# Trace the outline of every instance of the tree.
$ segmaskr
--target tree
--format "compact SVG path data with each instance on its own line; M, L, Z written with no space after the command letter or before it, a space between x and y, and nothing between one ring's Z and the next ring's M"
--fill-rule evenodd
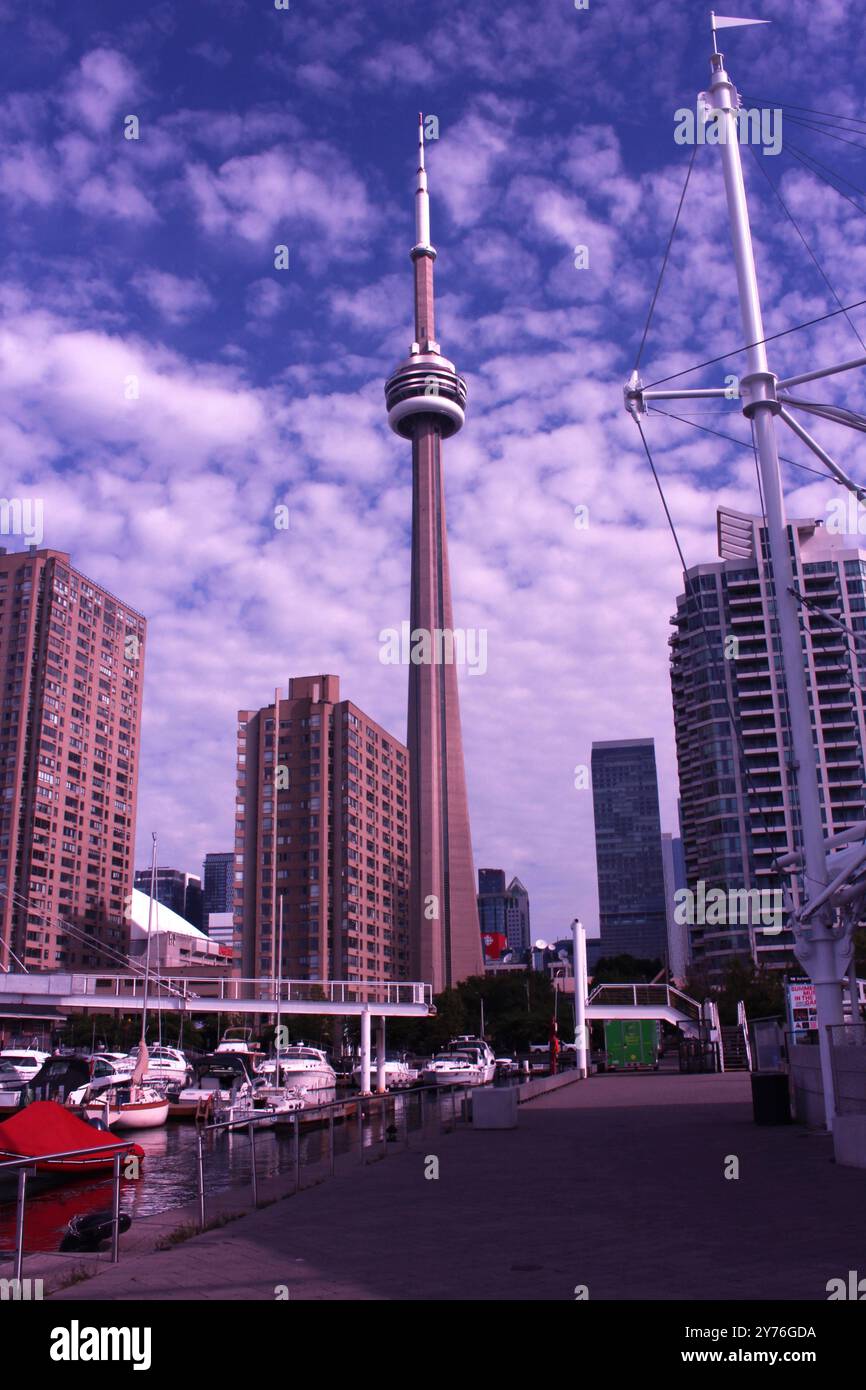
M650 982L658 975L662 968L662 962L658 959L636 958L627 953L612 957L601 957L592 971L593 983L631 983Z

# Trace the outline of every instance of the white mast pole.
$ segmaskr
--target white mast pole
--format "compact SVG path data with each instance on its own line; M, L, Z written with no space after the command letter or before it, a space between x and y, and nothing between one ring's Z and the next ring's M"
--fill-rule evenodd
M720 125L719 138L745 340L748 344L747 373L740 382L744 413L753 424L766 513L767 530L773 574L772 579L780 637L802 836L805 898L814 897L827 882L826 857L804 655L801 640L798 602L791 592L794 582L774 423L782 408L776 398L776 377L768 368L762 317L738 138L737 95L716 47L714 17L709 102ZM815 986L826 1123L832 1129L835 1108L828 1025L842 1024L842 979L851 949L832 928L833 910L824 908L805 924L794 918L795 951Z
M283 944L283 905L284 901L283 894L279 896L279 926L277 960L276 990L277 994L276 1029L276 1052L274 1085L280 1086L280 1045L281 1011L282 960Z
M579 1077L584 1078L588 1076L586 1037L586 1019L587 975L586 936L584 924L576 917L572 923L573 949L573 972L575 1023L575 1065Z

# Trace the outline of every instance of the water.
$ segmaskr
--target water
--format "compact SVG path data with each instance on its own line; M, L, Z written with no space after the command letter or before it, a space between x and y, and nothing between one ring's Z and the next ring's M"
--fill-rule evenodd
M132 1136L144 1152L140 1179L121 1179L121 1209L135 1220L187 1205L197 1197L195 1124L171 1121L164 1127ZM110 1210L112 1202L111 1176L39 1188L40 1179L30 1180L25 1217L25 1251L56 1251L72 1215ZM237 1187L243 1202L248 1201L251 1187L251 1148L247 1130L213 1132L204 1137L205 1196ZM272 1128L257 1127L255 1143L257 1177L262 1180L295 1171L294 1133L291 1125ZM386 1124L397 1123L401 1144L407 1120L412 1131L420 1127L422 1096L428 1095L425 1105L433 1109L427 1120L439 1127L435 1108L450 1124L451 1100L446 1094L403 1092L389 1097ZM302 1168L328 1164L328 1127L301 1126L300 1157ZM333 1125L336 1162L351 1151L357 1162L358 1128L356 1112ZM0 1252L10 1252L15 1246L15 1200L9 1200L0 1201ZM377 1101L364 1122L364 1146L382 1151L382 1107Z

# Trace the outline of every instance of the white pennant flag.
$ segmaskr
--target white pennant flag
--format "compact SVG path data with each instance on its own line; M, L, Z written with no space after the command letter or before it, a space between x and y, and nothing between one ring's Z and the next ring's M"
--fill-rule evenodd
M712 22L712 26L714 30L730 27L738 27L770 23L771 21L756 19L749 19L716 15L711 12Z

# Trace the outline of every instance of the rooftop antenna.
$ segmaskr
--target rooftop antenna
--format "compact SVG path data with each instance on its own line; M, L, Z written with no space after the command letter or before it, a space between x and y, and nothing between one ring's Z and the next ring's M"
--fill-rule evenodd
M740 152L738 114L740 98L724 66L724 55L717 50L716 31L770 22L710 14L713 45L710 88L701 96L717 124L741 315L745 335L747 371L738 384L742 410L752 426L763 493L790 729L790 739L800 817L800 848L780 857L773 867L804 878L799 904L788 894L795 954L814 983L826 1125L832 1131L835 1112L830 1030L843 1024L842 982L852 957L852 932L866 901L866 821L824 838L806 672L802 652L798 594L794 582L776 436L777 417L816 455L830 474L860 498L864 494L791 414L788 407L811 409L811 404L790 397L789 390L796 385L866 365L866 356L809 371L780 380L769 368ZM729 396L728 388L644 389L635 370L624 391L626 409L638 420L652 400Z

